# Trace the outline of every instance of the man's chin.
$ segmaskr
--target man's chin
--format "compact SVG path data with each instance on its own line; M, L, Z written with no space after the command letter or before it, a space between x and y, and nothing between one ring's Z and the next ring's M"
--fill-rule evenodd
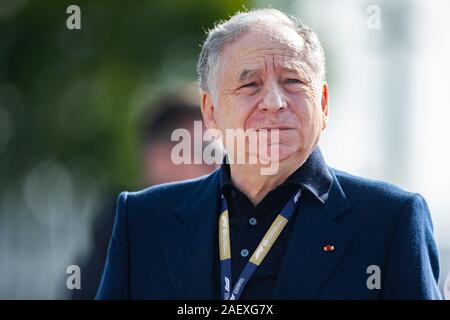
M288 145L284 144L280 144L276 145L271 145L267 150L266 155L260 155L261 162L266 162L264 163L271 162L282 162L291 159L294 155L295 153L292 147Z

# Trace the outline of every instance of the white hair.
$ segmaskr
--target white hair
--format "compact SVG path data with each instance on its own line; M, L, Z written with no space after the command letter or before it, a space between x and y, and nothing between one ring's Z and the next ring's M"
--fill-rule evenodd
M216 23L213 29L209 30L207 37L202 47L197 66L197 70L199 77L199 85L201 90L209 92L215 97L215 74L216 68L219 63L219 57L222 50L225 46L231 44L244 34L256 26L271 26L278 29L281 26L285 26L297 32L303 38L302 55L304 61L311 69L314 73L313 78L319 81L325 81L325 61L323 49L317 36L310 28L294 17L288 16L280 11L275 9L257 9L246 12L239 12L232 16L227 21L223 21Z

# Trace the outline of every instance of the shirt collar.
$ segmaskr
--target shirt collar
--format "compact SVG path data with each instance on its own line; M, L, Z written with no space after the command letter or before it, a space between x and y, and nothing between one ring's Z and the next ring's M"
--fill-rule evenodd
M313 151L304 163L293 173L289 176L283 184L295 184L304 187L320 201L323 203L327 200L329 192L330 191L333 179L324 159L319 147L317 145ZM222 191L228 186L233 186L230 174L230 168L225 157L220 169L220 186Z

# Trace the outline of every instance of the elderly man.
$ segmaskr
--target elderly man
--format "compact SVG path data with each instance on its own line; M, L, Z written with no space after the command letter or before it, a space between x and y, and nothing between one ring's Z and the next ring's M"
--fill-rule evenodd
M429 299L441 298L437 286L439 267L436 244L433 239L431 218L426 202L420 195L406 192L390 184L363 179L329 168L324 161L318 146L320 136L328 121L328 87L324 80L324 57L320 43L311 29L272 8L237 14L211 30L203 46L198 65L201 92L201 107L205 125L224 134L226 130L270 132L267 149L276 150L275 154L268 153L270 162L276 162L277 171L272 174L262 174L263 162L241 163L227 159L218 170L201 178L156 186L137 192L124 192L119 195L117 215L103 277L97 295L101 299ZM227 157L234 157L241 149L227 148ZM251 152L247 145L243 151L247 157ZM264 147L256 154L262 156ZM223 141L226 149L229 141Z

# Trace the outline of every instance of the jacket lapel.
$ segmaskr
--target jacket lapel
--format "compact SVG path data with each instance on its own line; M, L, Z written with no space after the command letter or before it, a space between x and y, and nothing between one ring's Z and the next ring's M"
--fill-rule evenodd
M312 299L331 273L346 250L351 240L351 235L334 221L349 209L350 205L334 174L333 183L326 201L322 203L306 192L302 197L297 218L293 221L294 226L273 296L276 299ZM219 171L216 170L199 184L189 197L184 200L175 210L180 222L173 232L166 241L164 248L169 274L178 299L215 299L213 271L214 263L218 263L214 254L217 245L216 241L220 194L219 179ZM332 244L335 250L327 252L323 250L324 245Z
M219 206L219 199L220 195L219 191L219 171L217 170L208 176L193 190L192 194L183 201L175 210L180 222L180 223L175 229L174 233L170 235L166 241L164 248L170 277L178 299L214 299L213 269L215 260L215 252Z
M331 273L346 250L351 240L351 235L333 221L347 210L350 206L341 187L333 173L333 183L327 199L323 204L307 192L302 197L297 217L294 221L294 226L273 296L276 299L312 299ZM326 251L322 248L329 244L334 246L334 251Z

